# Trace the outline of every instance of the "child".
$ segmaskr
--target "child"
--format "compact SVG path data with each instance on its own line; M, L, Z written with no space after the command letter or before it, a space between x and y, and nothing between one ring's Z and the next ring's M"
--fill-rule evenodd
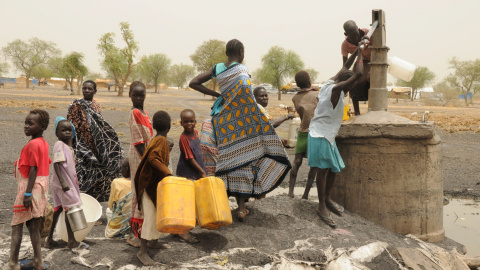
M120 237L126 237L130 234L131 230L129 221L131 216L132 195L131 190L132 185L130 178L131 177L129 163L129 159L125 158L122 163L121 168L121 173L123 177L114 179L111 184L111 191L108 203L108 206L111 211L111 217L105 229L105 236L109 238Z
M363 75L357 82L354 88L350 90L350 95L351 95L355 113L355 115L360 115L359 101L368 101L368 93L370 86L370 65L366 64L370 62L371 54L371 49L367 46L370 42L365 42L365 47L362 51L363 58L365 63L364 68ZM356 51L358 43L368 34L369 30L368 28L359 28L354 21L350 20L345 22L343 26L344 30L345 39L342 43L341 47L341 51L343 60L343 65L347 61L348 55Z
M158 265L147 255L147 250L149 241L156 240L165 234L157 231L156 224L156 217L157 185L164 177L171 176L171 172L168 168L170 151L166 137L171 127L171 119L168 113L164 111L157 111L153 117L153 127L157 132L156 136L152 139L146 148L139 165L134 180L135 191L137 195L138 211L141 211L144 218L141 228L135 233L138 233L137 237L141 239L140 249L137 254L138 259L146 266ZM166 244L162 246L169 248Z
M176 171L177 176L179 176L194 180L207 177L206 170L203 160L200 143L197 130L195 130L196 120L194 111L190 109L185 109L180 113L181 123L184 129L184 130L180 137L179 144L181 152Z
M130 112L129 123L131 138L129 150L129 164L132 178L135 177L138 166L146 148L153 135L152 125L147 112L144 109L144 103L146 96L146 88L143 82L138 81L134 81L130 86L129 96L131 99L133 107ZM132 198L131 215L130 223L132 232L127 241L130 245L137 247L141 244L137 236L139 235L139 230L142 226L143 218L140 211L138 211L136 195L133 180L131 183Z
M51 184L54 203L54 207L53 222L48 236L45 243L45 248L51 248L57 244L53 240L53 233L59 217L62 211L74 206L78 206L82 204L80 197L80 193L78 181L75 168L75 159L72 147L72 139L75 135L75 130L72 123L63 117L58 116L55 121L55 133L59 141L56 142L53 149L54 157L53 164L54 172L51 178ZM68 238L68 248L74 248L78 247L80 243L76 241L74 234L68 220L67 215L65 215L65 220Z
M318 101L317 97L318 95L318 91L311 87L311 82L309 74L305 71L300 71L295 76L295 80L297 84L301 89L292 99L296 110L300 117L301 121L298 133L295 152L295 156L290 175L289 190L288 196L294 198L294 188L298 171L302 163L303 159L307 157L308 133L308 129ZM315 178L316 168L311 167L308 174L307 182L302 199L308 199L309 192Z
M19 158L15 163L15 174L18 184L17 194L13 208L12 232L10 256L7 269L33 268L40 269L44 269L48 267L42 262L39 223L40 217L45 216L48 197L49 173L49 165L52 161L49 157L49 148L48 144L43 137L43 132L47 129L49 122L49 115L47 111L35 109L28 114L25 120L24 131L25 135L32 137L22 150ZM29 231L35 259L22 261L19 266L18 259L21 245L23 230L23 224L25 221Z
M351 90L362 76L363 68L363 56L361 50L357 49L345 63L341 70L332 78L324 84L318 95L318 103L315 110L314 116L311 120L309 127L308 140L308 166L317 168L316 179L319 201L319 206L316 211L322 220L331 227L335 229L336 225L327 208L341 217L344 208L331 200L329 195L335 179L335 174L341 171L345 166L335 143L335 139L343 119L344 103L344 92ZM355 59L357 57L357 63L354 68L354 73L349 70ZM358 47L365 42L361 41Z

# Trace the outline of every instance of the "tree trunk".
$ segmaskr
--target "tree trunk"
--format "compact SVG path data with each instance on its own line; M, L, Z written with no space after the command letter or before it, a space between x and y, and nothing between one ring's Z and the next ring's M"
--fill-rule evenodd
M81 77L77 77L77 95L80 95L81 86L81 82L80 81L84 79Z
M278 99L280 102L281 98L281 91L282 90L278 89Z
M70 88L71 93L73 94L74 93L73 88L73 78L69 80Z
M416 94L416 89L412 88L411 99L411 101L413 101Z
M68 90L68 81L66 78L65 81L64 90Z
M470 92L466 92L464 95L464 98L466 107L468 107L468 93Z
M30 75L28 74L26 74L26 88L29 88L29 81Z
M122 79L122 82L120 86L119 87L118 93L117 96L123 96L123 92L124 88L123 90L125 83L126 85L126 79Z

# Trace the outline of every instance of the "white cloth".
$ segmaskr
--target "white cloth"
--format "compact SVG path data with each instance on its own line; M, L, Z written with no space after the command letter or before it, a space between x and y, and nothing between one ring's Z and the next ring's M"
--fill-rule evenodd
M157 231L156 222L157 215L156 208L149 196L148 196L145 191L142 195L142 210L144 218L142 227L141 232L141 238L147 240L155 240L168 235L168 234Z
M309 135L312 137L325 137L331 144L333 146L335 142L335 138L341 125L343 117L344 109L344 97L343 90L340 94L340 98L334 110L331 100L332 90L335 85L333 80L328 80L323 86L320 91L318 95L318 103L315 110L314 116L311 120L309 128Z

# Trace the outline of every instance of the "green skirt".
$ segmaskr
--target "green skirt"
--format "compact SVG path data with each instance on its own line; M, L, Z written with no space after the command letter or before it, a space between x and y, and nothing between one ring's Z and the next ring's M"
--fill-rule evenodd
M301 132L299 131L297 135L297 139L295 153L296 154L304 153L307 154L308 146L308 132ZM304 155L304 157L307 157L307 155Z
M332 172L337 173L341 171L345 166L345 165L336 145L336 142L333 147L330 142L326 138L322 137L314 137L308 136L308 165L311 167L315 167L323 169L327 169L330 168Z

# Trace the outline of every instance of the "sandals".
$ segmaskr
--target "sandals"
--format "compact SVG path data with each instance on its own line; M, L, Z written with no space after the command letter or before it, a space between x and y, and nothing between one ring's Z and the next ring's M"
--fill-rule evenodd
M325 203L327 208L334 213L339 216L342 216L342 214L344 211L345 210L344 207L338 204L333 201L326 201Z
M331 216L330 212L328 216L323 216L317 208L316 211L319 216L323 222L329 226L334 229L336 228L336 224L334 220L331 217Z
M237 216L239 221L242 222L244 221L246 216L249 214L249 210L247 209L243 210L245 211L240 211L238 212L238 216Z
M191 234L189 233L185 233L187 234L178 234L178 237L180 237L180 241L182 242L186 242L190 244L194 244L199 242L199 240Z
M38 269L33 266L33 260L29 259L28 259L21 261L19 265L21 270L31 270ZM43 266L45 270L48 268L47 264L45 263L43 263Z

